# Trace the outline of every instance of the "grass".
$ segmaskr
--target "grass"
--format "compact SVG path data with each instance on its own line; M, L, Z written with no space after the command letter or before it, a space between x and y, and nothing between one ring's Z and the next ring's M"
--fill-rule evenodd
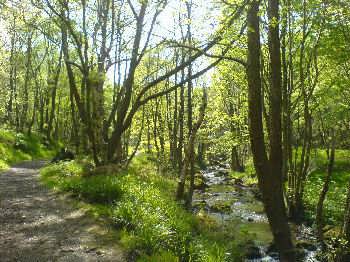
M333 225L338 225L342 222L346 195L346 188L350 179L350 152L347 150L336 150L335 157L335 162L330 187L324 205L324 215L327 223ZM317 150L312 156L316 168L308 176L305 188L305 201L308 217L313 220L315 216L315 212L319 195L322 189L327 170L327 158L325 150Z
M350 180L350 150L336 150L335 157L335 162L330 186L324 205L324 214L326 222L331 225L339 225L342 223L347 190L347 186ZM318 199L327 173L327 163L328 165L326 151L322 149L312 150L311 157L311 164L314 168L312 172L308 175L305 187L304 199L306 208L306 215L309 220L314 221ZM254 169L251 157L247 162L245 172L240 173L238 172L231 172L230 176L234 178L241 178L244 184L252 184L257 183L257 178Z
M55 147L46 146L42 143L43 139L39 136L34 134L30 136L25 135L21 133L17 133L11 130L0 128L0 170L3 170L9 168L9 166L15 163L27 160L38 159L44 159L51 158L55 151Z
M174 200L176 181L171 173L159 175L155 165L146 154L141 154L134 159L128 170L116 172L115 175L107 175L85 176L86 171L89 164L87 160L79 160L50 165L41 170L42 181L50 187L60 191L69 192L90 205L91 212L95 215L107 217L114 222L120 232L115 233L120 236L119 241L126 250L140 261L170 262L183 260L190 261L240 261L244 252L244 244L242 239L246 238L246 233L239 236L233 236L234 230L223 228L207 217L203 212L197 216L187 211Z
M253 160L254 159L250 158L246 161L245 165L245 169L244 172L239 172L231 171L230 173L230 177L237 179L242 179L243 183L243 184L247 185L256 184L258 183L258 179L254 168Z

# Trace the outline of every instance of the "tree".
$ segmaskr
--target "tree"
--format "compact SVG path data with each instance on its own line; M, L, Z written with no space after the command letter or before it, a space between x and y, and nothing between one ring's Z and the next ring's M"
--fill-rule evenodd
M293 244L291 240L291 235L287 219L285 206L283 197L282 178L282 159L281 136L281 72L279 51L278 23L279 19L278 12L278 1L270 0L268 13L269 17L269 45L271 60L272 71L271 76L271 114L271 121L270 152L270 157L268 160L264 139L262 116L262 100L261 87L260 48L259 19L258 15L259 9L259 1L252 1L249 7L247 20L248 30L248 46L247 65L249 121L249 130L253 157L255 169L257 173L259 182L259 187L262 193L265 208L277 248L278 247L282 261L295 261L295 257Z

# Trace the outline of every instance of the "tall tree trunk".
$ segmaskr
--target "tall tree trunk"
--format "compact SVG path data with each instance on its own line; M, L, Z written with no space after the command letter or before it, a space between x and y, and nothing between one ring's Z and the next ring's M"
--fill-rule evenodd
M344 215L344 219L342 229L342 233L349 242L350 242L350 182L349 180L347 196L346 201L346 203Z
M205 89L203 87L203 93L202 102L201 106L199 110L199 115L197 120L195 124L192 129L192 132L188 140L188 142L185 149L185 157L184 159L182 168L180 172L180 175L177 188L176 199L180 200L184 198L185 185L186 177L188 173L190 167L191 159L194 156L190 154L193 152L194 144L196 137L196 135L203 121L205 114L205 110L207 106L207 94ZM193 196L189 196L191 197L186 199L186 204L189 205L189 201L191 201Z
M281 74L278 26L271 21L278 20L278 1L272 0L269 1L268 15L270 20L269 31L269 43L271 66L271 113L270 160L268 160L265 146L263 129L262 114L262 91L260 69L260 44L259 21L258 13L259 9L259 1L253 0L249 8L247 21L248 31L248 47L247 68L248 90L248 100L249 130L254 163L255 168L258 175L259 187L262 192L264 205L276 245L279 251L281 261L295 261L294 247L291 239L291 235L287 219L282 188L282 158L281 135Z
M99 165L100 163L98 148L97 149L94 131L92 128L92 123L90 117L91 116L89 106L90 108L90 102L88 97L91 90L91 86L88 80L89 73L87 68L83 69L82 82L82 87L85 87L85 91L87 92L86 103L84 103L84 99L82 99L77 88L74 74L70 60L69 54L68 35L67 30L67 26L63 20L61 23L62 47L63 55L67 72L69 83L70 91L74 97L80 118L83 124L85 129L83 134L87 136L89 141L85 142L91 142L92 153L95 165ZM62 8L61 14L62 18L66 16ZM84 95L84 90L80 93Z
M329 189L329 187L331 180L334 163L335 155L335 137L334 130L332 130L331 145L331 151L329 156L327 169L327 173L321 193L319 197L317 207L316 214L316 218L317 236L318 240L320 243L322 248L325 249L325 245L323 237L323 225L324 227L323 218L323 208L325 199Z
M173 168L176 169L178 163L177 160L177 154L178 132L178 126L179 128L178 119L178 92L176 88L174 95L174 103L173 122L173 128L172 132L173 140L173 148L172 153L173 161ZM176 77L175 84L177 81L177 75L176 73Z
M32 47L32 34L30 31L28 34L27 41L26 62L26 70L24 82L24 89L23 93L24 93L22 110L21 114L20 123L20 130L22 131L24 130L27 119L29 106L29 88L31 67Z
M133 151L127 160L125 167L127 168L136 154L140 145L142 139L142 135L144 127L145 110L145 107L143 107L142 114L142 120L140 128L138 135L137 142L135 146Z
M78 154L80 150L80 146L79 127L79 123L77 118L76 113L75 107L73 93L71 89L70 91L70 109L72 125L71 134L71 140L75 146L75 150L77 154Z
M48 124L47 131L47 140L49 140L51 139L51 135L53 123L55 116L56 97L58 84L59 77L61 69L62 59L62 44L61 47L57 69L55 73L53 84L51 92L51 106L50 111Z
M347 262L349 261L350 251L350 204L350 180L348 184L348 185L346 201L344 212L343 224L342 225L341 231L338 237L347 241L347 244L339 247L337 252L336 255L335 261L338 262Z
M189 208L191 206L194 187L195 174L194 167L195 154L194 149L194 140L193 143L190 147L191 152L189 152L190 157L189 158L190 163L189 165L189 169L190 181L189 190L186 201ZM192 80L188 81L187 98L187 119L188 137L191 137L193 130L192 131L193 121L193 106L192 101L193 89L193 85ZM192 1L186 1L187 17L188 21L191 21L192 17ZM187 23L187 41L189 46L192 46L192 40L191 23ZM192 76L192 63L188 67L187 78L191 79ZM192 53L190 49L188 52L188 56L191 57ZM203 116L204 118L204 111ZM205 111L205 106L204 109Z
M119 163L122 159L122 151L121 149L122 145L121 141L123 132L129 127L126 126L125 119L130 105L133 92L134 81L136 69L139 63L139 52L143 30L145 16L148 3L147 1L143 1L141 5L139 13L137 18L136 29L135 35L133 43L132 54L130 61L129 71L123 85L122 90L123 94L123 98L120 102L120 106L118 106L116 122L115 121L114 129L108 142L107 149L107 162L115 162Z
M288 81L288 68L286 54L286 47L287 21L287 17L283 17L282 30L281 35L282 33L282 44L281 48L282 60L283 75L282 90L282 126L283 148L283 166L282 170L283 174L283 181L287 181L289 168L288 163L288 159L291 141L289 140L290 136L289 116L290 106L289 102Z
M34 81L36 82L34 94L33 110L31 119L28 123L28 129L27 133L29 136L31 135L33 126L35 122L37 109L39 102L39 98L38 94L39 92L40 86L38 82L38 80Z
M15 73L15 67L16 67L14 59L15 47L15 30L14 30L11 36L11 48L9 61L10 65L9 84L10 91L10 95L7 108L7 119L12 126L13 124L13 103L16 102L14 98L15 98L16 94L15 93L15 84L14 82L16 81L14 71ZM16 20L14 18L14 26Z
M180 88L180 101L179 120L179 134L177 150L177 160L178 164L177 165L180 171L181 169L182 171L182 161L184 138L184 87L183 84ZM181 73L184 75L184 72Z
M238 148L237 146L233 146L231 149L231 162L230 167L231 165L231 170L235 172L244 172L244 166L241 164L238 152Z

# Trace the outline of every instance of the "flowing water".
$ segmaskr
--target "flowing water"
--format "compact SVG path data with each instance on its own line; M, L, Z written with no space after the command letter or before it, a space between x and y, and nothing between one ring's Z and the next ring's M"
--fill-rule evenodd
M262 202L257 199L258 191L256 186L245 186L240 179L231 179L228 175L228 170L218 167L211 167L201 172L205 187L194 192L193 201L194 212L204 212L210 217L220 224L238 232L242 232L253 239L255 247L255 251L247 257L246 262L271 261L279 261L278 254L269 248L273 239L266 215L263 206ZM304 226L292 226L296 240L304 244L302 249L306 256L300 261L319 261L315 258L317 250L312 230Z

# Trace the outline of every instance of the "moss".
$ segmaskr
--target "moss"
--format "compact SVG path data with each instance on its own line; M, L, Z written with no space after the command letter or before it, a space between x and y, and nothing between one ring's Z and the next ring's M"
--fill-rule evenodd
M234 200L230 199L232 200L225 200L217 201L210 206L210 209L215 212L229 212L231 211L231 207L234 201Z
M29 136L21 133L17 133L11 130L0 129L0 170L7 169L9 166L19 162L27 160L40 159L47 159L53 157L55 150L59 145L54 145L44 146L44 139L38 135L34 134Z
M195 174L194 187L196 189L204 189L206 186L204 179L202 174L198 173Z

